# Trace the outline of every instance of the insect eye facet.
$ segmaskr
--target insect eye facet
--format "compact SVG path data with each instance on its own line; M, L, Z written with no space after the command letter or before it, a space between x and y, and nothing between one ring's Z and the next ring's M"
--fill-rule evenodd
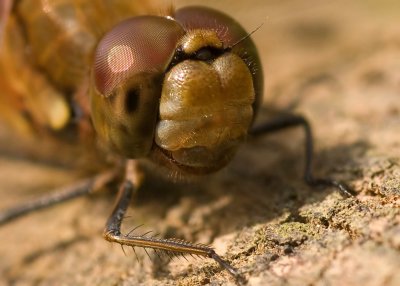
M158 111L158 104L161 93L162 76L174 55L178 40L185 34L180 24L173 20L164 17L148 16L141 16L126 20L116 26L101 39L95 52L93 65L91 90L92 120L99 137L115 150L127 157L134 158L146 156L150 151L153 143L154 133Z
M151 16L141 16L126 20L116 26L103 37L99 43L95 52L93 71L94 80L96 87L100 93L106 96L110 94L112 90L129 78L139 73L146 72L163 72L168 65L174 54L177 41L184 33L182 27L175 21L163 17Z

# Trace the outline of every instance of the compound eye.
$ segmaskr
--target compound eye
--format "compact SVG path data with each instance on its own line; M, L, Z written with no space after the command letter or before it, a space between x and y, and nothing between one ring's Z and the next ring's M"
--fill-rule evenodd
M109 96L116 87L122 84L127 79L141 73L161 73L166 69L174 54L177 43L184 33L181 25L175 21L164 17L152 16L141 16L125 20L117 25L102 38L97 47L94 57L93 75L95 85L98 91L105 96Z
M202 29L215 31L218 37L223 43L225 49L235 44L248 34L240 24L232 18L222 12L210 8L198 6L191 6L189 7L182 8L176 11L175 16L176 20L187 30Z
M158 112L158 105L161 94L161 88L163 75L174 55L178 41L185 34L181 25L172 19L154 16L140 16L123 21L106 34L100 41L95 52L92 73L92 79L90 95L91 99L91 113L93 123L99 137L110 147L126 157L135 158L146 156L150 152L153 142L154 133Z

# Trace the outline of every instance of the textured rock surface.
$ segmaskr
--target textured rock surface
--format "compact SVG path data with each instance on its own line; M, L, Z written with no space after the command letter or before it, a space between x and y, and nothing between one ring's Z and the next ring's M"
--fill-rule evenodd
M257 121L269 120L279 110L288 110L305 114L312 122L316 139L315 172L321 176L329 176L348 183L357 194L355 198L343 198L335 189L311 189L302 182L303 154L303 135L301 130L292 130L254 140L250 139L229 167L217 174L196 182L174 184L150 175L128 213L133 216L125 221L125 230L144 223L143 232L150 229L169 237L173 236L211 245L241 271L251 285L400 285L400 138L398 131L400 120L400 33L398 27L400 8L398 1L281 1L259 1L227 5L221 1L217 7L231 13L250 30L264 23L254 37L261 51L266 79L265 107ZM71 202L30 215L0 229L0 285L235 285L234 280L213 261L201 259L160 259L151 252L153 263L144 251L138 250L139 262L130 250L124 255L119 246L106 243L101 236L104 224L112 208L114 195L110 192ZM4 155L0 158L0 209L39 195L52 188L72 182L82 175L77 171L14 158Z

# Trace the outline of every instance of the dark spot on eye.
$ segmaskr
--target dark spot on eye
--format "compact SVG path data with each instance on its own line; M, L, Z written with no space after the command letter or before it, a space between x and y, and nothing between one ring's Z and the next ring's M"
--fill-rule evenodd
M127 113L131 113L137 110L137 109L139 105L140 89L136 88L132 88L127 91L125 99L125 109Z

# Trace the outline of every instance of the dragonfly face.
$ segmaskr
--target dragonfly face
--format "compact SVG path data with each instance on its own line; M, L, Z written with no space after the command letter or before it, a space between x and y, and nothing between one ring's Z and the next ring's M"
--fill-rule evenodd
M95 129L102 140L112 149L129 158L148 157L171 168L186 173L199 174L212 172L221 168L229 162L240 144L245 138L256 113L262 93L262 70L256 49L247 32L234 20L223 13L205 7L189 7L178 10L172 17L141 16L126 20L116 26L101 39L96 49L92 72L92 79L90 91L92 118Z
M8 90L0 93L0 116L3 107L14 106L17 112L10 121L31 123L46 135L69 139L75 146L77 135L92 135L90 123L89 113L98 136L111 148L128 158L148 157L175 170L195 174L209 173L223 167L231 158L247 134L254 117L262 91L262 72L255 46L241 26L228 16L211 9L195 7L178 10L167 17L141 16L133 0L107 1L56 0L48 1L25 0L13 2L14 6L6 12L11 20L0 19L0 24L5 24L4 42L0 46L0 90ZM236 278L240 277L238 271L220 257L211 247L175 239L166 239L121 233L121 224L133 193L141 184L141 171L137 160L126 160L125 174L114 210L107 222L103 237L110 242L182 254L194 254L214 259ZM120 175L120 165L113 170L104 172L39 200L0 213L0 225L30 212L53 205L99 189ZM92 136L82 137L85 146L93 146ZM66 131L55 134L53 130Z

